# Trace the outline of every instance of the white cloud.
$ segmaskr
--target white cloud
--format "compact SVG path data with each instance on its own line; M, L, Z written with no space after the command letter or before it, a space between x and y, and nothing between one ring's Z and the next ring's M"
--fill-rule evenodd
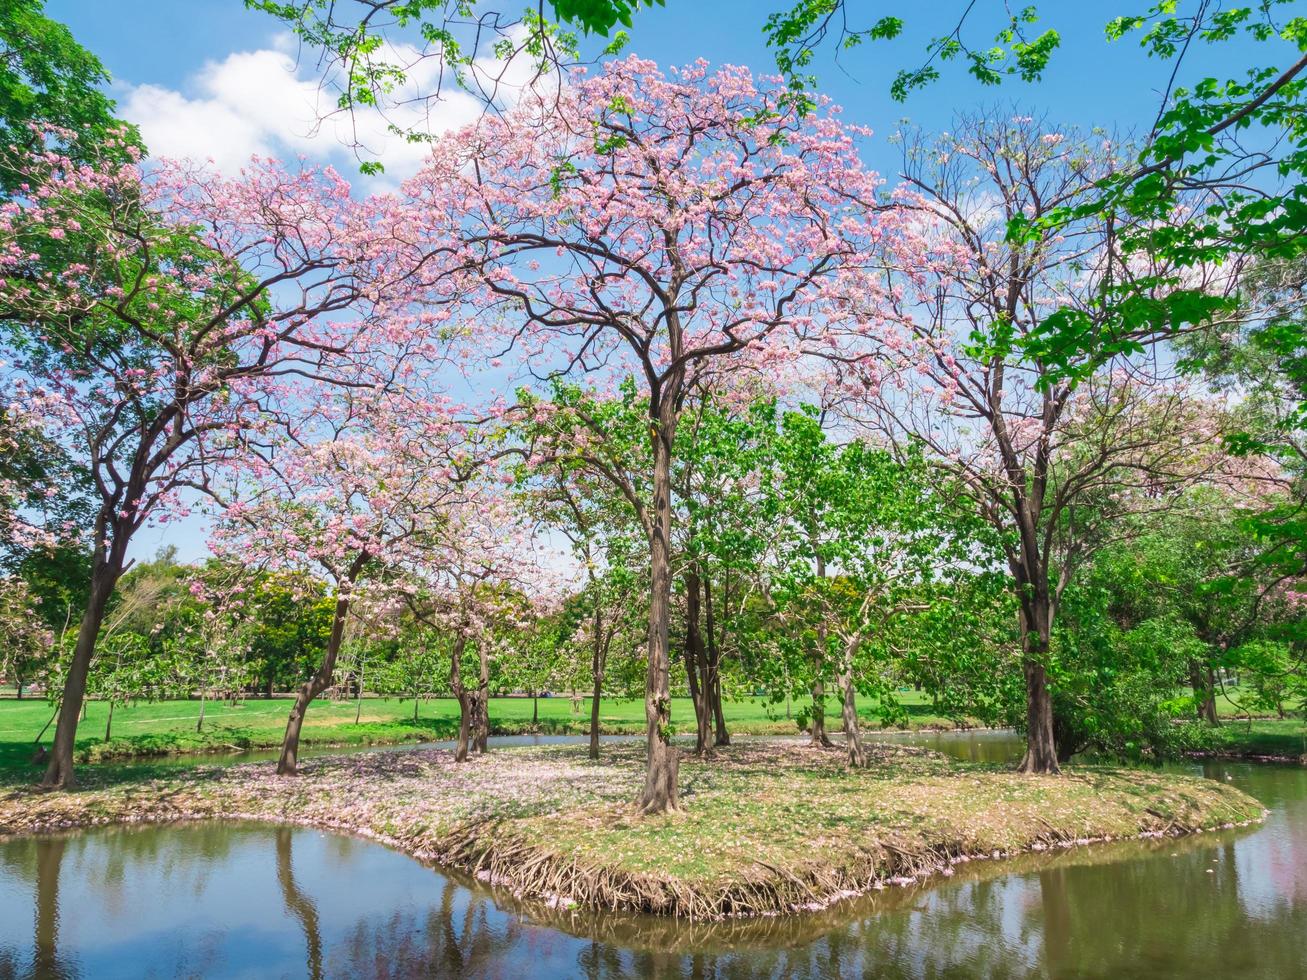
M154 155L203 161L210 159L224 172L235 172L254 155L282 155L301 152L324 159L344 151L338 143L308 138L315 124L316 91L314 85L296 77L292 58L271 49L231 54L221 62L209 62L192 78L193 98L160 86L146 84L132 87L120 106L124 116L140 126L144 140Z
M277 37L270 48L231 53L219 61L209 61L187 81L187 94L152 84L129 86L119 105L123 116L139 126L152 155L208 161L227 174L236 172L254 155L285 158L303 155L319 163L333 163L347 174L356 172L358 158L381 160L389 183L414 173L428 151L423 143L411 143L389 132L390 122L402 128L438 133L472 122L483 108L477 99L448 85L440 101L430 105L414 97L432 90L438 77L435 62L421 60L414 49L392 49L392 62L411 65L409 79L384 117L378 110L333 113L335 93L321 85L312 65L297 66L287 38ZM519 84L526 78L514 63L504 81ZM491 59L478 59L478 68L489 72L500 67Z

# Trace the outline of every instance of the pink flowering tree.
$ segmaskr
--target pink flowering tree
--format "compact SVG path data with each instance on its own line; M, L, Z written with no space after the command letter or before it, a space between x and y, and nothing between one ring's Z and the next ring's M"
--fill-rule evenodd
M668 638L672 539L672 464L679 422L689 391L739 377L774 374L805 347L818 346L835 322L850 321L847 307L835 301L893 218L870 209L879 182L858 160L854 131L826 106L807 116L798 115L780 87L733 66L710 73L702 63L665 74L649 62L627 57L589 78L580 73L558 97L528 97L512 112L437 141L430 164L405 187L424 228L412 246L426 256L431 288L457 281L477 307L482 322L500 327L503 347L521 354L537 377L565 375L607 397L621 380L633 377L646 421L647 448L638 485L604 462L606 433L599 427L568 426L568 440L542 450L538 459L566 457L613 481L636 514L647 540L651 569L646 693L647 775L638 806L646 814L677 807L677 757L670 741Z
M451 638L450 684L461 709L455 756L457 762L467 761L470 752L486 753L490 726L488 706L492 660L501 656L513 656L512 642L556 604L563 578L549 566L549 555L535 538L525 510L506 491L512 477L484 458L474 480L469 480L456 504L450 507L439 550L411 553L405 564L406 575L395 582L417 620ZM470 647L477 652L477 673L470 679L464 665Z
M79 475L69 458L47 433L52 416L57 417L62 405L59 399L46 395L33 395L25 383L15 378L7 363L0 363L0 542L0 556L8 557L35 549L52 547L81 536L81 529L74 518L78 501L73 490L78 484Z
M465 426L455 419L452 405L434 398L416 406L411 399L381 398L368 394L322 394L315 411L305 413L290 430L262 433L239 459L219 495L227 502L210 545L219 556L277 571L300 571L327 578L336 601L328 641L316 671L299 688L289 716L278 765L278 774L296 774L299 734L310 703L332 686L352 605L365 589L389 587L386 574L408 560L443 553L454 525L454 511L467 492L465 487L473 468Z
M1112 146L1051 131L1029 117L1009 119L994 115L960 120L954 132L937 140L906 137L901 202L915 213L912 233L889 243L887 287L875 312L896 322L863 362L837 362L834 382L850 397L844 406L895 444L923 445L937 466L964 487L981 515L998 531L1020 611L1028 748L1020 768L1029 773L1057 773L1059 765L1054 706L1050 691L1050 637L1060 598L1077 571L1103 543L1128 526L1119 520L1124 514L1169 506L1183 486L1220 475L1227 462L1219 450L1219 406L1205 402L1175 374L1173 358L1142 346L1110 357L1084 356L1069 364L1030 354L1029 342L1053 310L1075 308L1091 326L1111 311L1101 300L1130 275L1157 272L1122 265L1113 228L1088 220L1036 240L1013 244L1007 237L1007 223L1020 214L1036 221L1052 210L1076 206L1114 166ZM1227 283L1216 276L1209 286L1215 292Z
M184 513L186 494L205 490L210 464L233 453L241 434L277 416L281 390L290 379L312 377L359 384L366 364L358 326L386 286L368 211L350 199L348 186L330 171L287 172L271 162L256 161L237 178L226 179L165 162L141 166L135 146L111 139L100 162L76 163L52 151L28 158L15 181L20 191L0 208L0 344L4 387L22 410L40 409L44 435L87 470L92 485L91 582L85 613L67 672L45 785L68 786L73 782L72 749L89 669L107 604L125 567L131 538L148 521L163 521Z

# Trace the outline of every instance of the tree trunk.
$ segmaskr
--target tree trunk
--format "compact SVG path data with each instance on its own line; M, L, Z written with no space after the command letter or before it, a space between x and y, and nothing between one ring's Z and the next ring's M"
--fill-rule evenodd
M1027 749L1017 771L1033 774L1056 774L1060 772L1054 731L1052 707L1044 662L1027 657L1023 662L1027 701ZM1032 650L1033 655L1039 652Z
M705 681L706 669L704 644L700 626L700 579L695 571L687 571L684 577L686 597L686 626L684 652L688 685L696 718L696 755L703 757L711 755L710 726L711 713L708 701L708 690Z
M839 678L839 683L842 695L842 719L847 753L850 766L857 768L865 768L867 764L867 756L861 738L856 708L856 691L851 664L846 664Z
M593 620L592 676L593 685L589 742L589 758L597 760L599 757L599 732L601 691L606 659L604 655L604 639L602 633L602 613L596 596Z
M304 717L312 701L331 685L336 661L342 641L350 603L348 596L339 596L336 603L327 649L323 660L315 674L299 688L289 716L276 771L278 775L297 775L298 744Z
M356 710L355 725L359 724L361 716L361 706L364 690L364 672L362 662L360 659L360 665L358 681L358 687L356 699Z
M819 625L817 632L817 647L814 657L814 679L812 687L812 718L811 743L813 747L824 748L833 746L825 730L825 692L823 674L826 665L827 635L825 625ZM815 527L809 527L809 535L816 564L815 569L819 578L826 579L826 565L822 550L819 546Z
M707 697L713 713L714 727L714 746L730 745L730 738L724 715L720 674L720 648L716 635L716 621L713 604L711 582L709 578L703 580L705 621L707 640Z
M538 691L533 689L532 695L533 707L533 717L532 722L533 728L538 728L539 721L538 720Z
M418 720L419 698L418 692L414 691L414 705L413 720L416 724Z
M1216 711L1215 696L1215 675L1211 667L1205 667L1196 661L1190 661L1189 666L1190 679L1198 720L1215 727L1220 724Z
M86 609L83 616L61 699L55 734L42 786L48 788L70 788L75 785L73 754L79 717L82 711L89 669L109 599L121 573L122 559L116 549L107 560L97 561L93 571Z
M1216 701L1217 684L1214 669L1209 665L1206 669L1206 696L1203 707L1205 720L1213 727L1219 727L1221 723L1217 712Z
M812 689L812 699L811 746L821 748L834 746L825 731L825 719L824 700L825 696L824 683L820 677L813 682Z
M1034 587L1033 593L1020 609L1023 649L1023 671L1026 687L1027 709L1027 750L1018 768L1021 772L1033 774L1058 774L1059 768L1051 698L1047 683L1046 664L1050 646L1051 624L1051 606L1045 590Z
M461 662L466 644L466 638L461 633L455 639L451 656L451 686L460 707L460 720L455 752L455 762L464 762L468 759L472 717L471 697L463 683L461 673Z
M201 733L205 715L206 695L206 691L202 687L201 694L199 715L197 721L196 732Z
M488 746L489 727L488 706L488 643L484 637L478 645L479 663L478 692L475 705L476 712L473 718L474 726L474 736L473 749L479 754L486 754Z
M105 731L103 740L107 743L111 738L111 729L115 702L111 699L110 699Z
M589 758L597 760L599 757L600 696L601 682L600 676L595 676L592 699L589 741Z
M646 778L637 806L642 813L651 815L677 809L679 757L670 740L669 618L671 589L670 570L671 512L671 453L675 418L669 406L660 411L653 424L652 440L654 455L653 508L649 518L650 572L650 602L645 703L647 730Z
M471 701L471 714L470 718L472 741L471 748L474 753L481 755L486 754L488 745L488 699L486 689L479 687Z
M457 695L460 711L460 720L455 751L455 762L464 762L468 761L472 735L473 719L475 711L475 694L464 690Z

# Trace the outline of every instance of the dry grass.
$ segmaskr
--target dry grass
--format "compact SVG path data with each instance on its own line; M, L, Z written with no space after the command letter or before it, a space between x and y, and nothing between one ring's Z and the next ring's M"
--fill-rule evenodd
M1112 839L1179 834L1260 820L1261 805L1231 787L1198 778L1120 768L1078 767L1059 777L1026 777L1004 769L956 762L922 749L878 743L870 769L847 772L840 751L816 751L794 740L741 739L712 762L682 760L682 810L659 818L637 818L630 807L642 779L641 746L611 744L596 764L576 746L503 750L458 766L446 750L371 754L311 761L298 778L278 778L269 764L189 770L167 778L89 786L75 793L45 794L24 788L0 796L0 833L15 834L109 822L223 817L273 820L337 829L385 841L417 857L466 871L517 896L550 904L647 912L704 919L819 909L841 898L892 882L942 871L959 861Z

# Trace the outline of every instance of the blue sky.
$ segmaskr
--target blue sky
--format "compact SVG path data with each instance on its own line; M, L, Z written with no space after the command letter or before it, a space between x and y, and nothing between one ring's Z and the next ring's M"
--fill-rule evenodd
M309 85L317 78L311 56L294 65L295 48L277 22L232 0L47 0L48 14L69 24L80 41L100 56L114 75L114 91L125 113L144 126L156 153L209 144L214 156L235 155L254 142L277 154L305 151L307 122L287 114L279 127L276 114L289 87ZM1102 25L1113 14L1146 6L1141 0L1107 4L1049 0L1039 4L1045 26L1056 26L1065 38L1046 80L1034 85L1013 81L998 89L980 87L956 66L946 66L943 79L900 104L888 98L888 84L898 69L919 63L926 39L954 24L962 0L921 0L916 3L850 0L851 17L862 11L867 22L887 11L903 16L906 35L891 43L873 43L835 57L831 46L815 64L824 90L843 106L848 119L871 126L883 138L905 117L932 129L946 129L954 112L992 103L1015 103L1032 115L1046 110L1057 124L1133 129L1150 124L1169 67L1144 57L1135 41L1107 43ZM699 57L767 70L774 64L760 33L765 15L787 0L666 0L666 7L641 10L637 16L631 50L665 64L684 63ZM1001 0L980 0L972 16L971 41L983 45L1002 21ZM891 171L898 156L877 139L868 150L874 166ZM350 167L348 155L328 152L332 134L323 134L308 152ZM1239 52L1228 46L1198 53L1215 68ZM504 0L502 9L515 9L521 0Z
M125 117L139 124L152 151L163 155L211 157L223 168L235 168L253 152L288 158L300 153L352 173L357 165L330 127L312 136L316 74L311 54L296 62L296 45L272 18L246 10L238 0L47 0L47 14L69 25L77 39L101 58L114 77L111 91ZM957 66L944 66L943 78L900 105L889 98L889 85L898 69L919 65L927 39L952 27L964 0L921 0L917 2L850 0L850 14L870 20L890 12L905 18L905 36L891 43L875 42L835 58L832 46L814 64L822 89L843 106L847 120L870 126L876 134L865 149L869 162L892 179L899 154L886 140L904 118L932 130L948 129L955 113L997 103L1037 117L1045 113L1057 128L1101 126L1123 134L1151 125L1170 66L1146 58L1134 41L1107 43L1102 25L1111 15L1145 8L1144 0L1123 0L1110 4L1048 0L1039 4L1045 26L1056 26L1065 39L1045 80L1035 85L1013 81L997 89L980 87ZM702 56L713 64L729 62L767 72L775 65L760 32L765 16L788 0L666 0L666 6L639 12L630 50L664 64L684 64ZM203 523L195 518L166 527L142 530L132 552L146 558L166 543L176 544L183 560L205 554ZM1247 49L1242 43L1199 51L1189 68L1222 75L1234 69ZM1002 21L1002 0L979 0L968 40L984 46ZM394 152L379 153L398 176L416 166L418 151ZM448 109L448 122L461 122L469 109L454 103ZM503 0L498 9L517 10L523 0Z

